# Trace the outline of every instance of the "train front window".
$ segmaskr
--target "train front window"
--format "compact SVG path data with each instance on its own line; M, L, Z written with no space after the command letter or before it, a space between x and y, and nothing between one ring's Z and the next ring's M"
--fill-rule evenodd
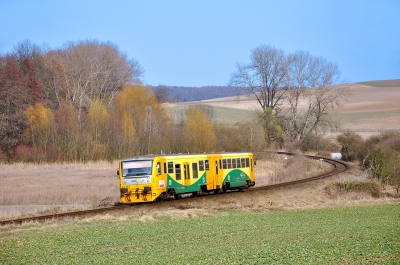
M150 160L143 160L139 161L134 161L124 162L122 163L122 167L123 177L134 177L146 175L151 175L152 167L152 161Z

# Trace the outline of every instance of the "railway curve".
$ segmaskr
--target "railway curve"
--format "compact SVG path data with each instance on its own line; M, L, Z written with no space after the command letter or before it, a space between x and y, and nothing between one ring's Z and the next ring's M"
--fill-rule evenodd
M348 165L344 162L338 160L325 157L308 155L299 154L288 152L270 152L281 155L294 156L298 155L308 157L306 158L312 159L319 160L332 165L333 169L330 171L326 172L310 177L302 179L291 181L268 185L248 189L244 192L256 192L262 190L272 189L276 188L289 186L312 181L332 176L344 172L348 169ZM99 214L112 211L118 210L122 210L127 207L133 207L129 205L116 205L113 206L98 208L87 210L71 212L59 213L39 216L20 218L17 219L0 221L0 226L9 225L18 225L26 222L39 221L45 221L54 219L69 218L82 217L90 215ZM164 202L170 203L177 202L182 202L182 200L193 200L199 197L189 197L176 200L169 200ZM148 207L151 207L152 203L148 203Z

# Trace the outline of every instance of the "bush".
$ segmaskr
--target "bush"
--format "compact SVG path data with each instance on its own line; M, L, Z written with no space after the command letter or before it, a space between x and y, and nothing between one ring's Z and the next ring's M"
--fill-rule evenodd
M392 150L379 148L378 149L374 149L371 153L369 160L370 167L369 169L372 176L384 182L388 183L390 179L395 177L399 170L400 158L398 154Z
M397 152L400 152L400 133L398 132L390 131L386 131L381 134L376 141L379 147L390 149Z
M311 133L309 133L302 139L299 146L300 150L304 152L313 151L333 151L329 149L335 146L326 138L325 139L322 135L318 135Z
M366 152L365 147L365 143L361 136L352 132L345 132L337 137L338 142L340 143L342 147L341 152L342 156L342 160L347 161L357 161L355 160L363 161Z
M32 147L24 145L18 145L16 149L16 155L15 159L16 161L25 162L34 162L36 153L34 149Z
M373 181L343 181L345 182L341 182L337 183L337 186L338 190L343 191L350 191L365 192L376 198L380 196L379 184Z
M50 147L45 150L25 145L19 145L16 149L16 154L15 161L21 162L44 163L60 161L62 161L66 159L58 149L54 147Z

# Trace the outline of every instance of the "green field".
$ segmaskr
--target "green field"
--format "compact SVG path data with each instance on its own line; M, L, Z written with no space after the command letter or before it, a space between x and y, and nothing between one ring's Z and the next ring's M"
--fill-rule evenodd
M365 206L327 209L269 213L252 213L240 211L221 211L205 217L182 219L171 216L161 216L152 221L140 222L138 218L132 217L125 221L114 219L53 225L45 224L33 224L20 227L4 227L0 229L0 264L400 264L400 202L378 206Z
M368 120L375 119L386 118L398 115L398 113L390 112L360 112L358 113L349 113L333 114L332 117L334 121L338 122L343 125L345 124L362 123Z

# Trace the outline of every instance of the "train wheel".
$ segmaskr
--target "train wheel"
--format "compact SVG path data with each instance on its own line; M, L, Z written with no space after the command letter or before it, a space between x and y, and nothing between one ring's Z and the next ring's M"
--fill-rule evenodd
M174 194L174 197L176 200L180 198L180 195L176 194Z

